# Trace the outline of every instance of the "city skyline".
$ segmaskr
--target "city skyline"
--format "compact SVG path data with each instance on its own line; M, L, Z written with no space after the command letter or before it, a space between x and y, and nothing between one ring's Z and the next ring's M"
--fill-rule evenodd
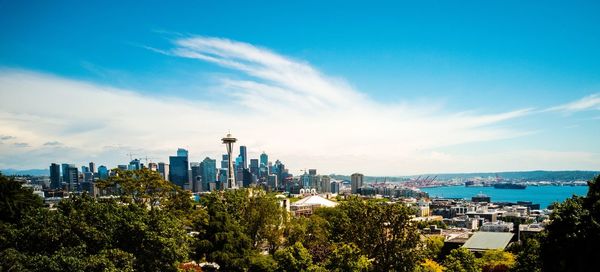
M224 146L218 140L230 130L248 150L248 158L258 158L264 150L271 158L284 160L293 175L302 169L315 168L324 173L394 176L429 173L538 170L600 170L600 147L596 139L600 133L600 52L598 4L582 2L568 7L549 2L542 10L534 4L512 3L498 10L473 3L461 9L440 3L435 6L384 3L375 17L354 4L343 5L311 3L293 11L273 3L264 6L236 3L248 12L212 3L189 3L188 12L177 6L160 8L152 4L130 13L127 3L116 11L111 22L98 23L98 16L107 16L106 10L93 8L98 4L65 3L31 8L21 3L2 3L7 16L0 16L0 23L12 26L0 32L0 168L43 169L53 162L61 163L118 165L128 161L129 152L166 161L179 146L190 151L190 163L209 157L220 161ZM160 11L164 18L155 19L148 15Z

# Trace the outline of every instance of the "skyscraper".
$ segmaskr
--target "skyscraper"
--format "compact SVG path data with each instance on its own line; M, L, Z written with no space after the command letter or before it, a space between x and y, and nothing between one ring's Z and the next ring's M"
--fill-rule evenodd
M270 174L268 164L268 155L264 152L260 155L259 170L259 178L264 179L268 179L268 175Z
M169 181L169 173L170 175L169 168L169 164L167 164L163 162L159 162L158 165L158 171L165 180Z
M320 192L323 193L330 193L331 191L331 180L330 176L324 176L321 176L321 181Z
M340 183L335 181L333 182L331 182L331 193L336 194L340 193L339 192L340 187Z
M228 168L228 160L229 156L227 154L223 154L222 157L221 163L221 167L220 168L224 169Z
M60 189L61 187L61 168L59 164L53 163L50 166L50 188L55 189Z
M201 182L203 182L203 180L201 174L201 163L195 162L191 162L190 165L191 170L192 190L194 192L199 192L202 190L201 186L202 188Z
M182 148L178 148L177 153L176 151L177 156L182 157L188 157L188 152L187 150Z
M258 177L259 173L259 160L257 159L250 159L250 170L251 174L257 177Z
M77 167L73 164L69 164L67 170L67 179L65 182L67 183L69 191L75 191L79 190L79 172Z
M68 172L69 174L68 168L69 170L69 164L63 163L62 165L61 163L62 177L62 182L68 182L69 178Z
M188 171L189 166L188 161L188 154L187 150L181 148L177 150L177 156L170 156L169 159L170 164L169 165L169 180L173 183L183 188L189 181L189 175Z
M89 162L89 172L94 173L96 173L96 167L94 162Z
M99 179L107 179L109 175L109 172L107 167L103 165L100 165L98 168L98 173Z
M141 163L139 159L132 159L134 160L130 161L128 168L128 170L140 170L141 168Z
M355 173L351 175L351 192L352 194L356 194L357 193L359 188L363 187L363 185L364 175L359 173Z
M264 151L260 156L260 166L266 166L264 167L268 166L268 156Z
M237 185L235 181L234 172L233 174L234 169L233 165L232 154L233 145L236 141L237 139L232 136L231 134L227 134L226 137L222 138L222 143L226 145L227 152L228 156L228 169L227 173L228 177L227 184L226 188L233 188L237 187Z
M267 182L267 186L269 189L270 190L277 190L278 188L278 183L277 176L273 174L270 174L268 177Z
M246 146L240 146L240 151L241 163L242 163L241 167L244 169L248 168L247 150Z
M217 177L216 160L211 159L207 156L200 164L200 172L202 179L202 190L205 191L209 190L210 186L210 183L212 183L216 182Z

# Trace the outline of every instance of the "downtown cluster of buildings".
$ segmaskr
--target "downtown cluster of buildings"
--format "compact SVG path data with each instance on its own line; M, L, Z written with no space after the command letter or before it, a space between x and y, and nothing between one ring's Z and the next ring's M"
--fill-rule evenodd
M318 175L316 169L311 169L298 176L293 176L280 160L273 162L269 160L269 156L264 152L257 158L248 158L247 146L239 146L239 154L233 159L233 152L228 148L227 154L223 154L220 161L208 157L198 162L190 162L189 153L186 149L179 148L174 156L170 156L168 162L149 162L131 158L129 164L118 165L115 169L128 170L147 169L158 172L164 179L184 189L189 190L195 193L233 188L260 187L270 191L289 192L293 194L340 193L340 186L344 187L341 181L333 180L327 175ZM63 163L64 164L52 163L49 168L50 172L49 187L45 189L54 193L63 192L88 192L96 196L98 192L94 185L99 180L106 179L115 174L115 170L103 165L97 167L93 161L88 164L80 167L73 164ZM352 174L352 191L356 192L363 184L363 174ZM228 175L231 168L232 176Z

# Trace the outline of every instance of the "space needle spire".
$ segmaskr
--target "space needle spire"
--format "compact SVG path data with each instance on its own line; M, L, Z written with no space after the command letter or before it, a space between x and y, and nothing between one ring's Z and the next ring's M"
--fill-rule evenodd
M222 143L226 145L228 157L228 168L227 177L228 175L227 182L225 188L229 189L233 189L237 188L237 184L235 180L233 162L232 154L233 148L233 144L238 140L229 133L223 138L222 139Z

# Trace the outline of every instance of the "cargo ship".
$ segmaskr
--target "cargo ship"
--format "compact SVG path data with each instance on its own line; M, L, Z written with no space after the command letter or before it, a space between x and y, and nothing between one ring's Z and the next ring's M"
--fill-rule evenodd
M493 187L496 189L525 189L527 186L523 184L507 183L498 183L493 185Z

